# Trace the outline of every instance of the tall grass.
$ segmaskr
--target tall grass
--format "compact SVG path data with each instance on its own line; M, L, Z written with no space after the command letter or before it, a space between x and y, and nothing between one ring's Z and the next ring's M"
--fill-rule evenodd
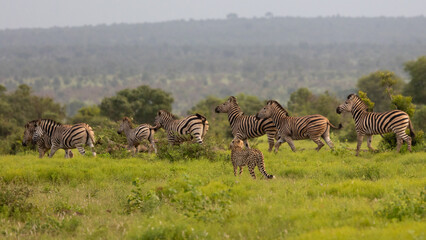
M392 152L378 153L362 152L360 157L355 157L353 151L346 150L345 143L336 143L337 153L325 148L318 152L314 151L315 144L306 140L296 142L298 148L306 150L293 153L285 144L277 154L267 152L266 139L261 138L258 146L264 153L266 170L277 177L272 180L252 180L246 167L241 177L234 177L227 150L218 150L217 158L213 162L210 155L195 159L188 155L182 160L177 159L181 152L173 152L173 160L140 153L136 158L115 159L107 156L85 157L77 155L72 159L64 159L61 151L52 158L38 159L36 153L0 157L0 238L51 239L82 239L115 239L119 238L142 239L327 239L424 239L426 226L424 209L426 178L426 152L396 154ZM175 151L172 147L165 150ZM202 153L210 154L210 150Z

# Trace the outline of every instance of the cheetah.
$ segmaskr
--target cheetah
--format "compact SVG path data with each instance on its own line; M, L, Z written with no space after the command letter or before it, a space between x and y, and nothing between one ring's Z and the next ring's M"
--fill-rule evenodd
M264 157L261 151L257 149L248 149L244 148L244 141L237 139L233 139L230 145L231 151L231 160L233 165L234 171L234 175L237 176L237 166L240 169L239 174L241 175L243 170L242 167L247 165L250 173L253 179L256 179L256 176L254 172L255 167L257 166L260 172L269 180L275 177L266 173L264 166Z

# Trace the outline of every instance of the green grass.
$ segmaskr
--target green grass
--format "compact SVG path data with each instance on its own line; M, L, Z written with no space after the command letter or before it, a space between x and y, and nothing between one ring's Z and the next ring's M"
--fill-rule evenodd
M276 176L274 180L264 180L256 169L257 180L252 180L246 167L241 177L234 177L230 160L222 157L217 161L198 159L172 162L144 153L135 158L114 159L107 156L85 157L75 154L75 159L63 159L63 151L58 152L52 159L39 159L35 153L12 156L0 156L0 238L51 239L115 239L119 238L138 239L359 239L424 239L426 232L425 213L426 155L424 151L397 154L393 152L375 153L361 151L361 157L354 157L354 151L346 151L341 144L337 144L337 151L332 152L326 146L319 152L314 151L315 144L308 141L296 141L296 147L306 149L293 154L287 145L282 145L280 152L276 154L267 152L266 139L262 138L258 146L264 153L267 172Z

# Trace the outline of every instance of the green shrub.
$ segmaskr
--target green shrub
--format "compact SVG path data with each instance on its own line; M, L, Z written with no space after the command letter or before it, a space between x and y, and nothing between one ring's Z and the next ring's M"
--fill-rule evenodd
M32 191L26 186L20 186L13 183L6 183L0 178L0 217L11 218L15 218L19 220L25 220L28 216L30 214L35 210L34 206L28 202L28 198L32 196Z
M378 149L382 151L392 150L396 148L397 144L396 138L396 134L394 133L388 133L382 135L383 138L379 143ZM412 146L419 146L421 149L424 144L424 132L420 130L415 133L415 137L412 140ZM406 150L406 146L407 146L404 141L401 150ZM407 129L406 133L409 135L409 131Z
M426 194L425 194L424 190L420 191L419 195L417 196L410 194L405 190L401 192L396 192L392 195L383 203L383 207L379 210L376 213L380 216L390 219L396 219L400 221L407 218L415 220L420 220L424 219L425 215Z

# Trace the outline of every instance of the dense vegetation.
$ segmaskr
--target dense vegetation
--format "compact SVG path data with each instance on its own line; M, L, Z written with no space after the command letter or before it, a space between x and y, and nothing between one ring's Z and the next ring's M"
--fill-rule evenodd
M422 239L425 235L425 189L426 169L424 152L395 154L394 152L376 153L363 152L360 157L355 157L353 151L347 151L346 147L355 148L354 144L336 143L336 152L324 148L318 153L314 150L315 144L310 141L297 141L295 145L306 150L293 153L287 145L283 145L278 154L267 153L266 137L262 137L257 147L264 151L266 170L277 177L271 180L252 180L246 167L241 177L234 177L228 151L216 150L213 155L191 156L185 159L163 158L141 153L137 158L114 159L108 154L101 154L95 158L76 155L72 160L64 160L62 150L51 159L38 160L35 152L13 156L1 156L0 164L0 238L51 239L115 239L120 238L141 239L342 239ZM171 156L180 156L179 148L169 149ZM256 176L261 177L257 169Z
M317 18L287 18L233 19L223 20L185 21L145 24L128 24L91 26L66 28L5 30L0 31L0 83L12 91L20 84L25 83L32 87L35 93L51 97L67 106L68 115L74 115L83 104L98 104L105 97L114 95L117 90L145 85L162 89L174 96L173 110L182 115L197 102L209 95L224 97L242 92L251 95L255 95L263 99L273 98L286 103L291 93L301 87L308 87L317 95L327 90L342 98L353 89L357 79L379 69L387 69L401 76L404 70L403 63L416 58L426 51L426 33L420 30L426 25L426 18L349 18L339 17ZM411 69L409 64L405 69Z

